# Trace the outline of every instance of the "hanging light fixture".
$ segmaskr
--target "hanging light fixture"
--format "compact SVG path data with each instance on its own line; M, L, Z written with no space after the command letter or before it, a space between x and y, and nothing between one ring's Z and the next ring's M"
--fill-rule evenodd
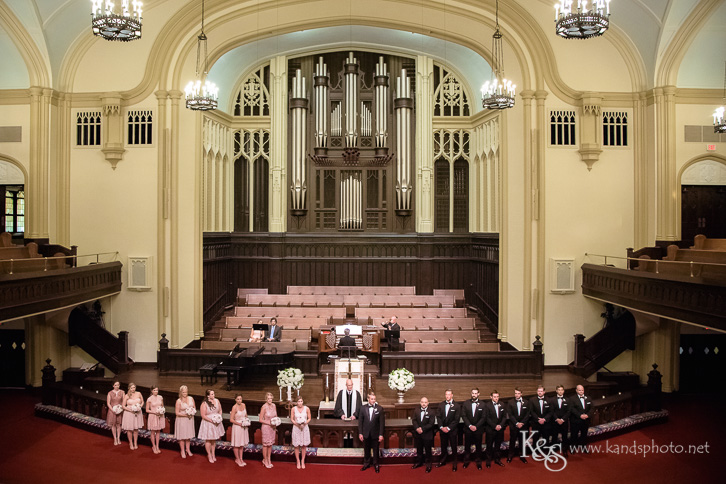
M505 109L513 107L515 103L515 94L516 86L511 81L504 78L503 49L502 35L499 28L498 17L498 0L496 2L496 26L492 42L493 67L491 79L484 84L481 89L482 99L482 107L485 109Z
M116 41L127 42L141 38L142 16L142 2L135 0L131 1L127 0L122 0L121 14L116 14L113 1L107 0L92 0L92 30L94 35L99 36L111 41ZM129 9L129 2L133 8L133 13Z
M204 0L202 0L201 32L198 37L196 63L196 74L197 80L189 82L185 89L186 105L187 109L204 111L217 109L218 105L218 87L206 79L202 83L202 77L208 73L207 49L207 38L204 32Z
M588 0L577 0L577 11L573 13L572 8L573 0L560 0L560 3L555 5L556 34L567 39L586 39L602 35L609 28L609 18L610 14L609 7L610 0L591 0L591 8L587 6Z
M726 122L724 119L724 115L726 108L726 64L725 62L724 85L724 89L723 98L724 106L717 108L713 114L714 120L714 133L726 133Z

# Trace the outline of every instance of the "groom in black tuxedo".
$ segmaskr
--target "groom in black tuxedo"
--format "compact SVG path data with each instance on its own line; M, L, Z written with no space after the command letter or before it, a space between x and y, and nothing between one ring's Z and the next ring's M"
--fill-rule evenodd
M461 405L462 415L464 423L464 442L465 446L463 467L466 468L469 464L471 457L471 445L475 446L474 454L478 470L482 470L482 439L486 420L485 403L479 400L479 389L474 387L471 391L471 399L466 401Z
M581 446L581 450L585 453L589 453L586 448L587 442L587 434L589 427L592 402L584 393L584 387L581 385L576 385L576 395L570 398L569 406L570 408L570 437L573 444Z
M368 395L368 402L362 406L359 414L358 427L360 441L364 443L364 457L362 471L364 471L373 465L376 473L380 472L378 460L379 454L379 444L384 441L385 415L383 409L376 402L376 396L372 391Z
M509 445L509 451L507 461L510 464L515 454L515 445L518 441L521 446L522 442L521 437L522 433L527 431L529 427L530 413L529 402L524 400L523 401L521 389L515 387L515 398L508 403L507 410L509 421L510 438ZM520 457L521 461L526 464L528 462L525 456L525 448L522 446Z
M413 436L415 445L417 452L417 462L411 467L414 469L423 466L425 460L427 473L431 471L432 461L432 451L434 436L434 425L435 417L434 413L429 411L429 403L427 397L422 397L420 401L420 407L414 408L411 417L413 428Z
M486 423L485 427L486 437L486 467L490 468L492 459L494 459L496 465L504 466L500 458L500 449L503 441L507 418L505 406L499 400L499 394L495 389L491 394L491 401L486 403Z

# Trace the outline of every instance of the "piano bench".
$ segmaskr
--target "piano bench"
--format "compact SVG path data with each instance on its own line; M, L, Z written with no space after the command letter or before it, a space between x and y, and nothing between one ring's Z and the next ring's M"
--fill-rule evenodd
M208 384L212 384L212 379L216 385L217 381L217 364L206 364L199 368L199 371L201 383L203 386L206 380Z

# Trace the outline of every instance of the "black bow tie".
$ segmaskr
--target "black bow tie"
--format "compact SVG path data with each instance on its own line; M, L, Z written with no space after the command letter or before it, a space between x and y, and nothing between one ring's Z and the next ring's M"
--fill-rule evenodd
M421 410L421 412L425 412L426 410L427 409L422 407Z
M522 403L522 399L518 399L516 400L518 403Z
M446 405L452 405L453 401L451 402L448 401L447 400Z
M543 397L538 397L539 400L543 400Z

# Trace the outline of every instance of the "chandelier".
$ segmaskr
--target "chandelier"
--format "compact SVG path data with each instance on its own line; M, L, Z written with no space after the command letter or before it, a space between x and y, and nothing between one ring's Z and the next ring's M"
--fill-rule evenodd
M577 0L577 8L576 13L572 11L573 0L560 0L560 4L555 4L555 11L556 31L557 35L567 39L585 39L601 35L609 28L609 18L610 14L609 7L610 0L592 0L590 9L587 5L588 0Z
M482 107L485 109L505 109L513 107L515 103L514 99L516 86L504 77L503 50L502 34L499 29L498 16L498 0L496 1L496 26L492 42L493 66L492 75L491 79L484 84L481 89L482 99Z
M216 85L207 80L202 81L200 78L208 73L207 52L207 38L204 32L204 0L202 0L201 32L198 37L196 63L196 81L190 81L185 88L186 108L193 110L205 111L217 109L218 104L218 89Z
M726 103L726 64L725 62L724 84L724 88L723 101L725 106L722 106L716 109L713 115L714 119L714 133L726 133L726 122L724 119L724 115Z
M114 3L109 0L92 0L92 26L93 34L104 38L111 41L116 41L127 42L141 38L142 2L135 0L131 2L128 0L122 0L122 8L121 14L116 14L114 10ZM133 14L129 9L129 3L131 3L133 8Z

